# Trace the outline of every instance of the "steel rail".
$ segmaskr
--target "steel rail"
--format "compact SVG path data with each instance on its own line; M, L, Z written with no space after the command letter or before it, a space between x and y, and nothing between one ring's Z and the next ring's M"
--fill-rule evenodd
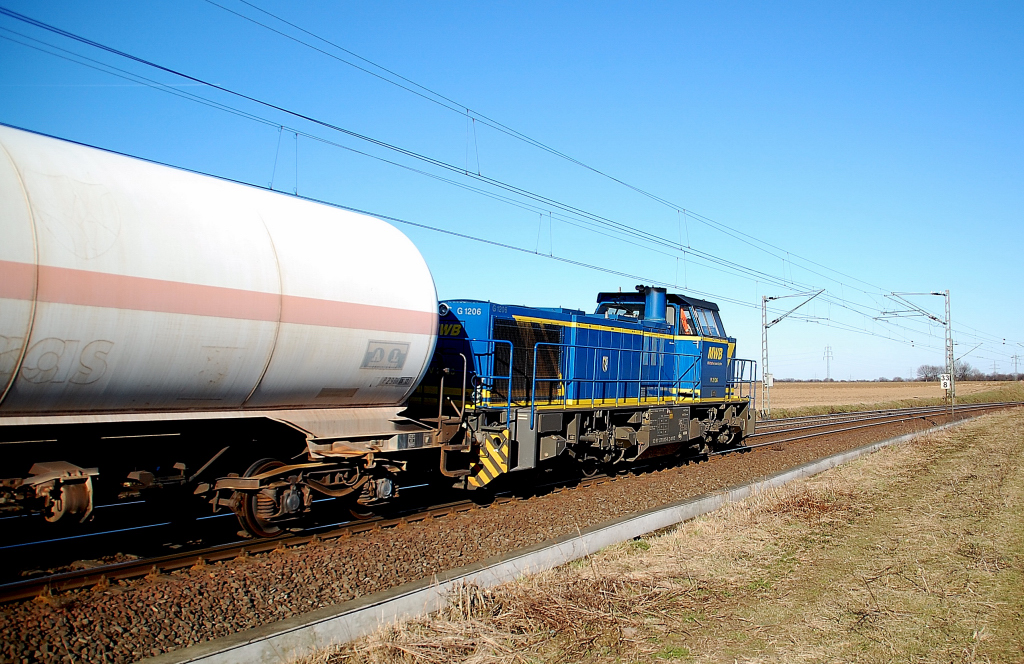
M853 431L868 428L920 419L925 419L926 414L917 413L901 417L895 415L883 421L864 424L838 429L834 429L776 440L772 440L752 445L709 453L707 456L714 456L744 451L822 436ZM998 404L974 404L969 408L965 408L969 413L1023 405L1019 403L1011 402ZM770 435L814 428L822 428L828 425L813 427L805 427L766 433L761 435ZM968 419L969 415L959 417L951 416L954 420ZM944 409L937 413L937 415L948 415L948 411ZM832 425L847 424L851 422L842 422ZM865 420L880 419L876 417Z
M904 408L896 408L828 413L763 420L758 421L758 426L772 426L776 424L787 424L827 418L839 418L847 416L860 416L872 414L902 412L918 409L923 410L949 410L947 405L916 405ZM964 404L964 407L996 405L1019 405L1020 402L987 402L978 404Z
M907 408L879 409L868 411L856 411L828 413L781 419L758 420L759 427L768 427L798 425L810 422L825 421L833 421L838 419L857 418L873 415L885 415L899 412L918 411L949 410L940 406L915 406Z
M482 507L470 499L446 504L391 518L379 517L349 522L326 532L301 535L292 535L255 541L233 542L185 552L104 565L82 570L74 570L0 585L0 603L33 597L38 595L104 584L115 581L158 574L212 562L228 560L248 555L308 544L312 542L342 538L355 534L473 510ZM493 504L503 504L514 501L514 498L497 498Z
M790 427L765 431L758 431L747 438L752 438L780 433L833 426L845 423L867 421L874 419L881 419L911 415L923 415L948 413L948 409L942 408L915 408L910 409L879 411L870 411L866 413L868 417L862 416L858 417L848 414L844 417L838 417L813 424L798 423L803 426ZM979 409L974 405L964 407L965 410L973 411ZM984 408L1004 405L1002 404L980 405Z
M794 429L791 425L809 424L813 422L819 422L809 426L825 426L846 421L860 421L873 414L877 417L891 416L897 414L920 413L937 413L948 412L948 408L941 406L917 406L903 409L886 409L870 411L859 411L808 416L804 416L797 418L788 418L784 420L767 420L758 422L758 429L766 428L770 430L760 431L753 435L762 435L774 433L778 431L786 431ZM986 407L998 405L1005 406L1018 405L1018 402L993 402L986 404L971 404L962 407L968 410L974 410L978 407Z
M53 593L93 586L102 586L110 582L155 575L213 562L220 562L250 555L301 546L320 541L342 539L355 534L391 528L406 524L517 502L519 498L512 496L496 496L492 502L483 504L470 500L452 502L392 517L375 517L343 523L332 530L310 534L290 534L262 540L228 543L191 551L103 565L86 569L63 572L0 585L0 604ZM558 493L567 488L584 488L618 480L620 476L600 475L580 480L573 487L564 482L542 485L536 488L558 487L551 493Z

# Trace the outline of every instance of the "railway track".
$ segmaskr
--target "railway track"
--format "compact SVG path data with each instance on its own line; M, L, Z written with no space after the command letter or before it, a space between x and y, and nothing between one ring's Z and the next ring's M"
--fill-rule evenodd
M497 495L491 504L482 505L472 500L460 500L388 516L337 524L319 531L290 534L275 539L236 541L182 552L102 565L86 569L68 571L0 584L0 604L63 591L104 585L112 582L161 574L208 563L219 562L275 550L304 546L314 542L338 539L369 531L385 529L514 502L519 499L509 495ZM794 418L759 423L759 427L770 426L770 431L760 431L747 439L750 443L742 447L710 452L707 458L746 452L763 447L777 446L808 439L912 421L948 416L948 407L922 407ZM571 488L585 488L620 479L618 475L598 475L593 477L538 486L556 492ZM1021 405L1016 403L968 404L957 408L957 418L972 417L987 411Z
M839 423L846 421L861 420L874 416L885 416L915 414L936 414L949 413L951 408L947 405L939 406L918 406L906 408L830 413L825 414L762 420L758 420L758 433L766 433L779 429L790 429L803 426ZM996 402L991 404L969 404L957 406L955 411L969 411L977 405L1001 405Z
M768 431L759 431L746 439L751 440L768 438L768 440L745 445L741 450L750 450L762 447L776 446L818 436L849 432L868 428L933 417L948 416L951 412L947 406L855 412L793 418L758 423L758 428L774 423L779 427ZM988 404L973 404L957 407L955 418L971 417L991 410L1022 405L1015 402L1000 402ZM731 453L738 450L724 450L717 452L711 452L711 456ZM782 434L799 433L799 435L777 438Z

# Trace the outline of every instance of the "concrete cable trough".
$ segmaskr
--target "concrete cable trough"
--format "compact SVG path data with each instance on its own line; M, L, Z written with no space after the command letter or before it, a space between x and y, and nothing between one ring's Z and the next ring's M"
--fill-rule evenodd
M565 564L605 548L700 516L763 491L781 486L791 481L815 475L883 448L955 426L966 420L959 420L842 452L719 492L689 499L618 519L511 553L498 556L436 576L281 621L143 660L144 664L230 664L239 663L282 664L317 650L357 639L387 624L428 614L444 608L451 590L464 584L490 587Z

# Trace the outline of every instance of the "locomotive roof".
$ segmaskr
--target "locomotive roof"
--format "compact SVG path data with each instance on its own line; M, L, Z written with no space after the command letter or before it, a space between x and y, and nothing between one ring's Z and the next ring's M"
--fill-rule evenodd
M645 297L643 293L639 292L600 292L597 297L597 303L615 302L630 303L645 303ZM670 293L666 295L668 303L680 305L689 305L695 307L707 309L714 311L719 311L718 305L712 302L689 297L674 293Z

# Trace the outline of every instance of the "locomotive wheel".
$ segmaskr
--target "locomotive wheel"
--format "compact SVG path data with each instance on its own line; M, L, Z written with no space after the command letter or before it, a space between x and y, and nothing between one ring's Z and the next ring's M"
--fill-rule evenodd
M590 478L595 476L600 469L600 465L597 459L585 459L581 465L581 472L584 477Z
M353 519L358 520L366 520L374 517L376 514L372 507L365 506L355 502L354 502L349 506L348 510Z
M735 438L735 434L730 427L723 427L718 433L716 441L719 445L727 447L732 444Z
M273 501L259 492L245 493L240 497L240 513L237 517L243 529L256 538L272 538L278 536L282 531L280 527L267 521L267 517L277 512L277 508ZM250 477L281 467L285 463L272 459L262 459L252 464L244 473L243 477Z
M488 506L492 504L496 497L496 491L492 484L489 484L468 492L469 499L477 505L482 506Z

